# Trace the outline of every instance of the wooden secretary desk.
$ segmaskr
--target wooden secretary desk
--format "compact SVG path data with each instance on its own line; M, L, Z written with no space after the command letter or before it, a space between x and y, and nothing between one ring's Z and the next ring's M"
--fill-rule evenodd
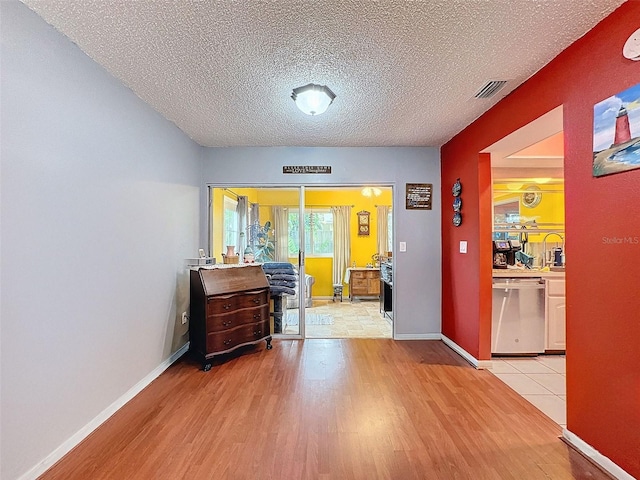
M255 344L263 340L267 343L267 349L272 349L271 343L269 305L270 300L269 283L260 265L239 265L218 267L193 267L190 272L190 323L189 327L190 351L202 362L204 371L210 370L214 356L225 354L245 345Z

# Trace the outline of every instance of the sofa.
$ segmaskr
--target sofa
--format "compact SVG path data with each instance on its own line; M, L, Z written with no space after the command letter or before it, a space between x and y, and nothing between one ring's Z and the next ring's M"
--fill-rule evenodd
M305 274L304 284L305 292L305 307L312 307L312 287L315 282L315 278L311 275ZM300 286L299 275L296 269L295 275L299 278L297 279L295 290L296 291L295 295L288 295L286 298L286 307L287 309L299 307L299 290Z

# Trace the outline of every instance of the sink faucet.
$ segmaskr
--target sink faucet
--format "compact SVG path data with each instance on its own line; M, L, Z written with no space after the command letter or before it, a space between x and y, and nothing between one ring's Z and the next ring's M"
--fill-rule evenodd
M564 237L560 234L557 232L550 232L544 236L542 248L543 248L543 256L542 265L540 266L544 267L549 263L553 263L553 259L549 260L547 260L547 253L546 242L548 237L551 236L555 235L555 236L559 237L562 243L562 249L564 253Z

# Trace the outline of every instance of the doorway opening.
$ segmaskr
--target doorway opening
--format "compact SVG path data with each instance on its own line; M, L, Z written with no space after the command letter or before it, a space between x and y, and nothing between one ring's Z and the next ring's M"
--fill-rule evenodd
M235 185L210 187L210 253L217 263L227 262L228 246L236 254L238 263L253 262L262 263L271 285L272 335L290 338L393 338L393 324L392 276L393 270L393 188L387 185L327 186L284 187Z
M493 263L491 333L492 373L561 426L566 426L566 321L565 278L564 155L562 110L560 106L496 143L482 153L491 153Z

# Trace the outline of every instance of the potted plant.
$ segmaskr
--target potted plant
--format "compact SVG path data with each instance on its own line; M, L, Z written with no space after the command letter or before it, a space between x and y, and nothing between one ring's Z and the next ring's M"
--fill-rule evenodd
M248 227L249 233L249 246L254 256L255 261L263 263L266 262L273 261L275 253L275 246L273 240L273 232L270 221L267 221L262 227L257 221Z

